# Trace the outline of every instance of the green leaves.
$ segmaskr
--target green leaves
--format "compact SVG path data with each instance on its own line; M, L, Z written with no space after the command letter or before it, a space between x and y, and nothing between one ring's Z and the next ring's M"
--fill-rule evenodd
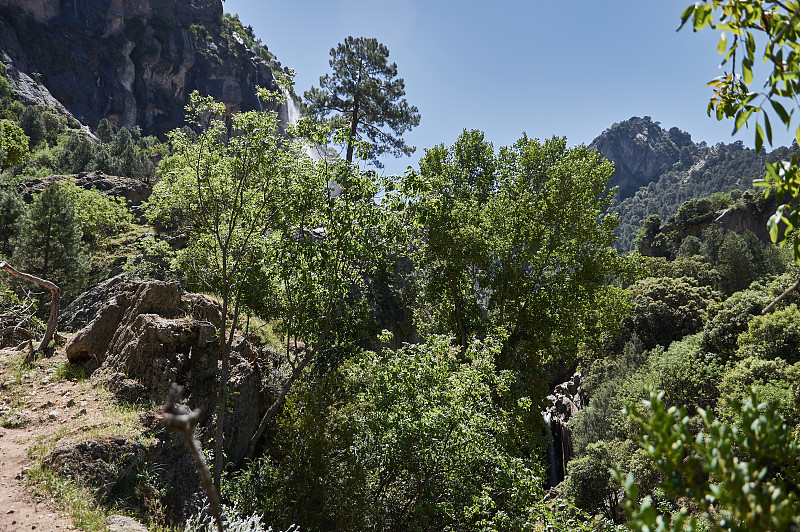
M798 107L796 96L800 90L800 22L795 5L771 0L759 0L755 2L744 2L737 0L703 0L686 8L681 15L681 27L692 17L694 30L710 27L722 31L717 47L718 52L725 55L724 63L733 58L733 70L709 83L715 92L708 105L708 115L714 114L718 120L734 118L734 134L744 127L753 113L761 113L762 121L756 123L754 138L756 150L761 150L765 141L772 146L773 134L770 115L775 116L791 131L794 111ZM796 169L784 168L780 172L776 166L770 169L768 164L766 179L755 182L756 186L775 186L781 196L786 193L796 199L800 183ZM764 48L760 58L771 67L771 72L763 84L762 92L751 92L749 88L755 81L753 68L760 44ZM770 231L774 240L778 237L777 222L792 220L782 213L771 218ZM795 234L791 238L794 248L800 250L800 241ZM795 126L795 138L800 144L800 127ZM727 39L728 31L735 37L730 44ZM800 254L796 254L794 259L800 263Z
M755 394L743 402L731 400L731 411L741 412L741 424L737 426L722 423L706 411L699 411L704 429L695 437L684 410L665 406L662 395L652 392L649 400L644 403L649 415L634 406L628 407L628 413L643 429L640 444L656 463L667 479L660 485L667 497L688 497L699 508L706 523L712 530L755 531L783 531L800 522L796 510L798 500L797 485L798 475L794 464L798 450L798 443L778 412L776 406L764 403L759 404ZM668 516L658 514L649 498L637 503L635 486L630 478L625 480L628 502L626 506L630 528L641 530L685 530L685 511ZM697 530L694 520L688 524L688 530Z

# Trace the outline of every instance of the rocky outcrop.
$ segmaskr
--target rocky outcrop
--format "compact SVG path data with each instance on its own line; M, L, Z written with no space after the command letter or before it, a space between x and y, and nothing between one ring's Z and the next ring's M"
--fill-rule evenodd
M31 203L35 194L39 193L52 183L70 179L80 188L87 190L96 190L102 194L124 198L129 209L139 207L149 198L153 188L138 179L115 176L109 176L100 171L92 172L83 172L69 176L59 175L27 180L17 185L17 189L26 203Z
M259 109L255 87L277 88L271 70L280 66L263 46L257 46L246 33L233 31L222 23L223 11L221 0L0 0L0 59L7 65L9 81L25 103L42 103L61 109L82 123L94 128L104 116L116 127L140 125L145 134L159 134L184 125L184 108L189 94L195 90L223 101L230 111Z
M733 231L739 234L749 231L753 232L760 240L766 243L772 242L769 234L768 221L775 212L779 204L774 193L767 198L760 197L750 201L739 201L734 206L719 213L715 220L723 229ZM781 224L780 234L782 234L785 226Z
M203 296L183 293L176 282L148 281L130 281L121 284L90 323L75 336L65 348L70 363L86 364L90 370L96 369L94 378L101 382L123 400L159 404L164 401L173 382L180 384L187 392L187 406L203 411L200 426L209 426L217 409L218 365L218 334L223 320L218 304ZM244 457L250 437L254 434L260 416L276 397L278 375L274 367L275 359L270 352L260 351L245 338L237 337L232 345L229 389L235 390L230 399L230 412L225 418L225 449L230 461L237 462Z
M144 449L141 445L121 437L111 439L83 441L77 444L62 440L49 454L45 461L46 467L72 479L78 479L95 490L95 494L98 500L104 500L112 491L120 480L130 473L142 455Z
M617 199L631 197L639 188L657 179L680 159L681 147L693 145L690 135L674 127L668 131L663 130L658 123L651 121L650 117L635 117L620 123L615 124L600 135L591 143L590 147L597 149L601 155L615 164L615 171L611 179L610 186L618 186Z
M567 471L567 463L573 454L572 435L567 425L572 416L585 406L586 400L582 385L582 376L581 372L575 372L569 380L556 386L553 391L546 399L548 405L543 414L544 418L552 439L547 450L547 463L548 487L553 487L557 485L565 478Z

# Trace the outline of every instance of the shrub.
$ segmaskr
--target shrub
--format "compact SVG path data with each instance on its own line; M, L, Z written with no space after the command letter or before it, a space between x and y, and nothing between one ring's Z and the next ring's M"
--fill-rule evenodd
M247 512L256 511L281 526L296 522L304 530L483 530L481 523L502 522L502 530L525 530L529 513L541 496L542 464L517 452L516 407L506 410L497 405L510 397L511 376L506 372L495 372L496 346L472 344L465 355L450 347L448 339L436 338L429 344L354 356L316 386L308 385L287 402L271 457L261 458L231 484L230 496ZM533 407L523 403L524 412Z
M781 358L790 363L800 362L800 311L794 303L788 307L778 310L766 315L754 317L749 323L748 331L739 336L737 356L741 358L750 357L765 359Z
M701 330L706 316L706 309L712 301L712 293L708 288L694 286L685 280L663 277L649 278L639 281L630 288L629 293L633 308L630 320L632 328L648 349L657 345L666 346L673 341Z

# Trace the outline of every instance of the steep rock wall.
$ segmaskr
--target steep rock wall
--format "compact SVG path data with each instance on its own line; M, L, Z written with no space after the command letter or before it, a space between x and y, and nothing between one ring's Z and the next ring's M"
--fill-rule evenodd
M276 89L272 69L279 66L265 51L226 30L222 22L223 13L221 0L0 0L0 58L8 67L10 81L26 102L61 106L80 122L94 128L104 116L116 127L140 125L145 134L161 134L184 124L184 108L189 94L195 90L223 101L231 112L260 108L255 95L257 86Z
M601 155L615 164L615 171L609 186L619 186L617 196L621 199L631 196L641 187L655 180L679 160L681 147L692 144L691 137L686 133L674 128L668 132L662 129L658 123L651 121L650 117L634 117L621 123L615 124L596 138L590 146L599 151Z

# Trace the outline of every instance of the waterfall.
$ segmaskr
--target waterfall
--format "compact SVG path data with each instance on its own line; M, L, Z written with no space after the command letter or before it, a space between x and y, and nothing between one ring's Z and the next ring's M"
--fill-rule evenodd
M286 88L282 88L282 91L285 98L285 127L292 125L297 124L302 116L300 109L296 102L293 98L291 93ZM306 143L305 148L306 153L313 161L318 161L322 159L322 150L318 145Z
M554 442L552 439L552 416L550 412L544 412L543 417L547 428L547 432L551 435L551 440L548 444L546 453L547 465L547 487L552 487L558 485L556 455Z
M286 99L287 121L288 124L295 124L299 121L301 117L301 113L299 107L292 97L291 93L284 87L282 90Z

